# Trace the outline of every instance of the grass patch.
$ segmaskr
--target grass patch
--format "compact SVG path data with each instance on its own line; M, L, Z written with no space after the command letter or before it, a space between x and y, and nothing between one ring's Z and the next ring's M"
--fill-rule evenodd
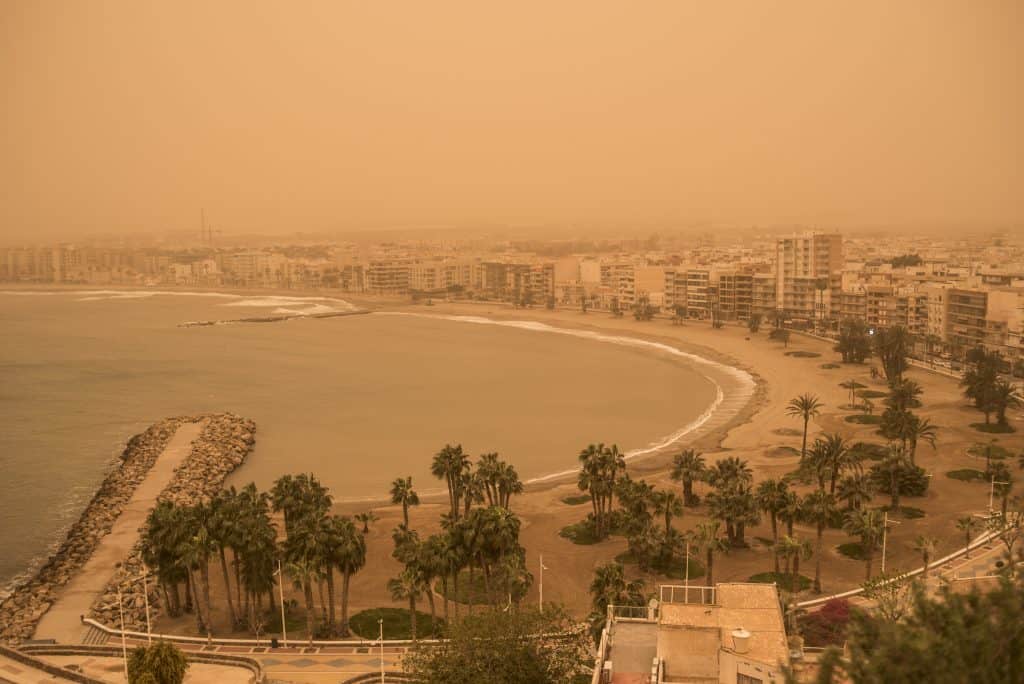
M286 625L289 632L292 633L304 632L307 626L304 609L296 611L294 608L286 608ZM264 634L282 633L281 623L280 606L268 617L268 622L262 630Z
M862 389L868 386L856 381L845 381L838 385L846 389Z
M980 432L991 434L1007 434L1014 433L1015 429L1009 425L1000 425L997 423L991 423L987 424L982 422L972 423L969 426Z
M828 370L833 369L837 369L841 367L841 364L831 363L820 364L820 368Z
M563 497L561 500L562 503L573 506L591 502L591 496L584 494L582 495L574 495Z
M984 481L987 479L985 473L979 470L967 468L969 469L961 469L950 471L946 473L947 477L957 480L970 482L971 481Z
M682 580L687 578L685 565L689 565L689 580L702 577L705 573L705 568L693 552L692 553L687 564L685 558L674 556L667 562L659 561L654 563L648 570L668 578ZM633 554L628 550L614 557L616 561L625 564L635 564L636 560Z
M364 639L377 639L379 635L378 620L383 619L383 630L385 639L412 639L409 610L387 607L364 610L350 617L350 627L353 632ZM417 610L417 638L429 638L435 636L431 629L430 615ZM444 620L438 617L436 623L438 637L443 630Z
M894 511L891 506L883 506L880 510L887 511L891 514L898 514L905 519L917 519L925 516L925 512L921 509L908 506L902 506L898 507L898 510Z
M793 592L793 577L792 573L783 573L766 572L753 575L748 580L749 582L760 583L774 583L784 590ZM809 589L812 583L811 579L803 575L796 575L796 591L803 591Z
M591 545L605 540L596 536L593 523L588 519L576 523L565 527L560 530L559 535L575 544L582 545ZM620 535L622 531L613 523L609 536L614 535Z
M802 436L802 431L797 429L791 428L778 428L771 431L775 434L783 436Z
M765 451L765 455L771 457L781 457L800 456L800 450L789 446L779 446Z
M883 391L868 389L864 389L856 392L856 396L865 399L870 399L886 397L888 396L888 393Z
M821 353L798 350L794 351L790 351L785 353L786 356L794 357L799 358L817 358L821 356Z
M889 454L889 449L884 445L867 442L857 442L851 446L850 450L860 454L864 459L869 460L878 461L883 459Z
M850 542L839 545L837 549L839 553L848 558L855 560L863 561L866 559L864 553L862 545L860 542Z
M846 422L864 425L876 425L881 424L883 418L879 415L867 414L855 414L844 417Z

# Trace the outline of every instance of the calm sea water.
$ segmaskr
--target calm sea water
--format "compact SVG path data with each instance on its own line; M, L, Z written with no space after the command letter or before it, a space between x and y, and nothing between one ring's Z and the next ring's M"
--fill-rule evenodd
M280 323L179 327L183 321L230 319L288 312L322 312L347 306L336 300L67 291L49 294L0 293L0 564L0 588L40 561L78 515L129 437L165 416L227 409L257 421L257 448L230 481L268 487L279 474L311 471L339 498L383 498L393 477L411 475L421 492L442 486L428 474L431 455L447 442L461 442L472 455L494 450L515 464L524 479L574 467L578 450L591 441L617 442L624 449L640 449L664 438L705 410L715 399L715 386L681 360L654 351L514 327L476 324L431 317L377 314L321 319L295 319Z

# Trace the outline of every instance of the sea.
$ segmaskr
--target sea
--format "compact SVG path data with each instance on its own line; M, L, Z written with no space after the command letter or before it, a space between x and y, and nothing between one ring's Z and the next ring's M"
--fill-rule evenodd
M357 308L341 298L146 291L0 289L0 550L0 596L53 553L129 440L162 417L229 410L257 422L256 448L228 482L268 488L282 474L312 472L338 500L381 501L394 477L411 476L422 495L443 488L428 472L432 455L447 444L461 444L472 456L492 451L514 464L523 480L540 479L574 469L579 451L591 442L613 443L635 456L666 446L708 417L723 396L697 359L670 347L634 339L531 323L489 319L486 306L475 316L437 316L424 306L416 313L384 312L339 316ZM273 322L238 322L256 318Z

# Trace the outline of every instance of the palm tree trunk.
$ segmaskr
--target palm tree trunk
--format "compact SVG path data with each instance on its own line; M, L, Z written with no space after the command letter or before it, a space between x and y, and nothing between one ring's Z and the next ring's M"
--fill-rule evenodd
M416 604L414 591L410 591L409 598L410 620L410 627L411 637L413 641L417 641L417 625Z
M241 607L242 601L242 589L240 563L239 555L237 550L232 549L234 571L235 575L236 597L236 605Z
M432 635L436 634L436 610L434 597L432 587L428 585L425 593L427 597L430 609L431 619L430 626L431 624L431 633Z
M714 587L714 573L713 575L714 567L713 568L714 555L713 550L708 549L706 553L707 581L708 586Z
M453 606L455 618L458 619L460 614L459 588L459 579L460 569L456 568L456 569L452 576L453 584L453 595L455 598L453 602Z
M351 573L347 568L343 573L341 613L341 623L340 632L341 636L346 637L350 635L349 620L348 612L349 608L348 604Z
M307 580L303 584L303 589L306 606L306 619L309 645L312 646L313 639L315 630L314 625L315 617L314 619L315 608L313 598L312 585L311 581Z
M208 634L212 634L212 616L210 594L209 567L209 559L205 558L200 564L200 570L201 580L203 585L202 589L204 608L206 615L206 624Z
M778 541L777 518L776 513L771 513L770 519L771 521L773 544L772 548L773 564L773 570L776 576L779 572L779 555L777 551Z
M185 612L192 612L194 608L193 603L192 580L192 576L190 570L186 568L185 585Z
M327 603L324 594L324 580L321 576L317 581L317 585L318 597L320 602L321 612L321 623L326 624L328 620Z
M490 566L487 562L482 563L485 591L488 601L492 607L496 604L496 601L493 594L490 579Z
M448 582L448 578L447 574L442 574L441 576L443 600L443 609L444 619L446 623L449 621L449 605Z
M801 464L806 456L806 446L808 430L809 417L806 413L804 416L804 424L802 441L801 458Z
M188 574L189 580L188 585L194 597L194 607L197 627L197 631L200 635L205 631L201 605L197 591L197 584L193 577L191 568L188 568Z
M473 615L475 588L475 569L474 565L471 561L469 564L469 578L468 601L468 613L471 617Z
M821 594L821 560L823 540L823 527L820 523L817 527L817 541L815 553L815 567L814 590L817 593Z
M329 633L333 634L335 630L335 596L334 571L334 567L326 567L326 576L328 603L328 617L327 624Z
M865 554L866 576L865 581L870 581L872 577L873 551L869 552L865 550Z
M227 601L231 623L233 628L237 628L239 621L238 615L236 612L232 596L232 590L228 570L225 551L223 545L219 550L223 579L225 587L225 593Z

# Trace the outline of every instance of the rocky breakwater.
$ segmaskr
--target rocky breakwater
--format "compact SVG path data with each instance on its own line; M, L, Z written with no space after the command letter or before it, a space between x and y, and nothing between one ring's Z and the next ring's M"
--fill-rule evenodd
M102 537L109 533L115 521L134 492L162 452L180 424L199 419L187 417L178 417L162 420L129 440L118 463L107 476L77 522L70 528L63 543L33 577L20 585L0 604L0 641L10 644L16 644L31 637L38 622L54 601L57 593L89 559Z
M242 463L254 445L255 422L229 413L199 416L207 422L200 435L193 443L191 453L175 471L171 481L157 499L185 506L207 501L220 491L228 474ZM129 630L144 631L146 627L146 606L141 578L145 571L142 560L140 544L136 544L126 560L116 568L113 578L91 609L89 616L108 626L120 627L118 589L121 590L125 628ZM161 597L155 581L147 582L150 616L151 621L162 612Z

